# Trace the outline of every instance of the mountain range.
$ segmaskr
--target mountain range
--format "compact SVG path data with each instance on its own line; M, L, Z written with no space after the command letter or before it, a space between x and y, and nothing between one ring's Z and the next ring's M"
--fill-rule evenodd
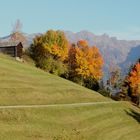
M119 40L115 37L110 37L110 36L106 34L100 35L96 35L88 31L82 31L75 33L74 33L70 31L64 31L66 37L69 41L71 43L77 43L77 41L82 40L87 40L90 46L94 46L93 45L99 48L101 53L103 56L105 65L104 66L104 72L107 74L109 70L112 65L116 66L120 66L120 67L124 73L128 72L128 68L131 67L129 66L136 62L139 57L140 59L140 40ZM29 46L32 42L33 38L39 34L24 34L27 40L27 42L26 46ZM0 38L0 41L8 41L10 37L10 35L5 37Z
M104 71L107 75L108 71L112 65L117 66L118 66L122 69L123 73L129 72L128 71L129 67L136 62L139 57L140 59L140 40L119 40L115 37L110 37L110 36L106 34L100 35L96 35L92 33L87 31L83 31L76 33L71 32L69 31L65 31L65 34L67 38L71 43L75 43L79 40L83 39L88 41L89 45L92 46L94 45L99 48L103 56L105 65L104 67Z

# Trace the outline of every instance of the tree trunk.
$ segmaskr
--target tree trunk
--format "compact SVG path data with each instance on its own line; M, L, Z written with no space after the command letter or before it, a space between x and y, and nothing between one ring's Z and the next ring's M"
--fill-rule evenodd
M138 106L140 107L140 82L138 85L138 94L139 102Z
M140 107L140 95L138 96L139 100L138 106Z

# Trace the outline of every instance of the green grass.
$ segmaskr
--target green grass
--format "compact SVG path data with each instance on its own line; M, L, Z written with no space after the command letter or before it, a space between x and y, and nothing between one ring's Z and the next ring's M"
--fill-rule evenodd
M140 123L137 117L140 117L140 113L138 109L125 103L119 103L117 104L91 105L87 106L73 107L54 107L35 109L28 108L24 109L0 109L0 139L5 140L140 140ZM131 111L133 110L136 114Z
M53 75L47 73L27 64L23 64L19 62L12 60L6 56L2 55L0 55L0 105L7 105L28 104L47 104L64 103L85 102L99 101L110 100L106 98L95 92L80 86L74 83Z
M110 102L109 104L103 104L80 106L64 106L40 108L22 108L0 109L0 140L140 140L140 110L129 103L125 102L121 102L115 103ZM0 105L24 105L39 104L72 103L105 101L109 102L110 100L93 91L87 89L71 82L50 74L44 72L34 67L27 64L23 64L16 61L15 60L3 55L0 55Z

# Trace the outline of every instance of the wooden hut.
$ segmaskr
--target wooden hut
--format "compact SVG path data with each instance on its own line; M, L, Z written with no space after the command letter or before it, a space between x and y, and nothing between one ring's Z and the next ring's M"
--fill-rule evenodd
M5 43L0 43L0 52L4 53L16 58L22 58L23 50L23 46L21 42L7 42Z

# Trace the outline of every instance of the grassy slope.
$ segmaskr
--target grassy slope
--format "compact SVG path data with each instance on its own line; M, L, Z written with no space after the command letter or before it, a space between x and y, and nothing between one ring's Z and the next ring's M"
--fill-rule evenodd
M0 55L0 105L6 105L27 104L45 104L64 103L85 102L100 101L109 100L95 92L87 89L71 82L58 77L44 72L32 66L26 65L28 64L23 64L19 62L12 60L3 55Z
M87 106L71 107L57 107L41 108L9 109L0 109L0 139L5 140L140 140L140 110L132 106L128 103L123 103L113 104L91 105ZM0 105L27 104L43 104L64 103L96 101L110 101L103 97L92 91L79 86L71 82L64 80L60 78L46 73L33 67L19 63L9 59L4 56L0 56Z
M28 108L24 109L4 109L0 110L0 139L5 140L140 140L140 114L139 110L134 107L130 106L130 104L122 103L116 104L92 105L80 107L55 107L35 109ZM130 108L134 110L136 113L131 112Z

